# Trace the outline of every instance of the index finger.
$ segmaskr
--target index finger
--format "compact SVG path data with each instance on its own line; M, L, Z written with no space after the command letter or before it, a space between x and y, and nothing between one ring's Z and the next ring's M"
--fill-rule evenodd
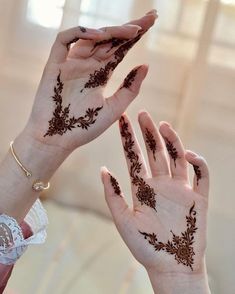
M103 39L108 38L108 33L102 30L86 28L81 26L79 26L60 32L59 32L53 45L51 51L49 59L50 63L51 62L59 63L64 61L68 54L69 45L81 39L88 40L96 40L98 41Z

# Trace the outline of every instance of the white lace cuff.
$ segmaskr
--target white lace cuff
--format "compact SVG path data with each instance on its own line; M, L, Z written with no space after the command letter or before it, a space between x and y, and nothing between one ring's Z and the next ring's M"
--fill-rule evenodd
M28 245L33 244L40 244L44 242L46 238L46 227L48 223L48 220L46 212L41 203L38 199L34 204L29 212L26 216L24 220L30 227L33 234L30 238L24 239L23 233L21 228L15 219L4 214L0 214L0 264L14 264L26 250Z

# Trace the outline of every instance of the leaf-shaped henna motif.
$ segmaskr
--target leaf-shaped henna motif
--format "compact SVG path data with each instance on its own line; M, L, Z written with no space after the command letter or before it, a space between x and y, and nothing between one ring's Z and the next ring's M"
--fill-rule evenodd
M60 78L61 72L57 75L57 84L54 88L54 94L52 97L55 104L55 108L52 119L49 122L49 127L47 131L44 136L44 137L48 136L52 136L57 134L61 135L65 134L68 130L70 131L74 128L79 127L87 130L90 126L96 122L96 118L99 112L103 107L103 106L95 108L87 108L85 115L77 118L73 117L69 117L70 109L70 104L63 108L62 103L62 93L64 85Z
M199 181L202 177L200 168L198 167L200 166L194 165L193 166L197 181L197 187L199 185Z
M132 184L138 187L136 195L137 198L140 202L142 206L144 204L156 210L156 200L155 198L156 194L153 188L150 187L139 174L141 170L142 165L139 160L139 156L133 151L134 141L132 138L132 134L129 132L128 127L129 127L127 122L125 121L124 117L121 117L120 122L121 136L123 137L125 141L123 146L128 158L129 159L131 164L130 169L130 175L132 180Z
M145 137L146 142L149 148L152 152L154 160L156 161L156 151L157 147L156 145L156 141L152 133L146 128Z
M131 86L133 82L134 81L138 71L139 67L138 68L131 70L129 74L126 77L121 88L121 89L123 88L127 88L128 90Z
M176 168L176 159L178 158L178 154L177 150L174 146L173 143L172 143L167 139L165 138L166 143L166 147L168 152L170 156L174 161L174 164Z
M169 240L165 243L159 242L155 233L148 233L139 231L139 233L143 235L150 245L152 245L155 249L155 251L164 251L170 254L170 255L174 255L175 259L177 262L191 268L193 272L194 256L195 254L193 246L194 242L194 235L197 229L196 224L196 219L195 202L189 210L189 215L186 216L187 229L183 232L182 232L180 237L176 235L171 231L173 236L171 241Z
M118 65L123 59L126 53L133 47L135 43L139 41L139 40L145 32L141 31L136 37L130 40L129 41L125 40L125 43L118 48L115 52L114 55L114 59L113 61L109 61L106 65L98 70L96 70L89 76L89 80L85 83L84 88L79 92L83 92L84 89L89 88L95 88L97 87L106 85L108 81L110 74ZM115 45L116 47L116 42Z
M121 191L118 181L110 174L109 173L110 179L110 181L116 195L121 196Z

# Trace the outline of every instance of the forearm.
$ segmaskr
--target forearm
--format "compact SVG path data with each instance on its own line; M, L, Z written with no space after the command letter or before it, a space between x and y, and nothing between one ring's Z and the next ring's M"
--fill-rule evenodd
M174 273L160 274L150 270L151 271L147 271L155 294L181 294L185 293L190 294L209 294L211 293L209 288L206 270L203 270L203 272L195 274L193 272L192 274Z
M24 131L14 140L14 149L18 157L24 166L33 174L28 179L25 174L16 162L10 151L9 150L0 166L0 213L4 213L13 217L19 222L22 221L25 216L35 201L38 197L40 193L36 192L31 188L35 180L39 180L47 183L60 165L68 155L69 153L59 147L45 145L35 140Z

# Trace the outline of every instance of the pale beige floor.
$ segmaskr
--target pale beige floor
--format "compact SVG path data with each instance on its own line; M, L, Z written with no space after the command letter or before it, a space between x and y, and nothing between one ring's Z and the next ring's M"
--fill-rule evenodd
M176 127L181 124L180 134L185 138L185 145L205 156L210 166L211 174L211 198L210 203L207 259L211 287L215 294L221 293L230 294L235 293L234 271L235 261L234 249L235 239L235 199L234 195L235 137L235 57L234 53L235 41L235 5L221 5L206 63L200 69L204 77L198 97L188 109L191 121L185 121L180 114L191 71L194 67L207 1L199 0L156 1L128 0L117 1L101 0L79 1L69 0L64 10L63 28L78 24L93 26L111 25L126 21L133 16L140 16L142 12L154 7L159 9L159 23L129 55L125 61L118 69L108 87L107 94L116 89L128 71L137 64L150 63L150 71L139 96L127 111L133 121L140 136L136 120L137 112L143 108L148 109L158 124L159 120L168 120ZM143 269L134 262L129 252L123 244L109 218L99 177L99 166L106 165L116 173L127 195L130 191L125 163L121 148L117 126L113 125L103 136L72 154L57 173L52 182L52 189L49 195L53 201L46 203L50 221L47 243L43 246L30 248L24 257L19 262L8 286L16 293L28 294L35 293L88 293L107 294L126 293L145 294L152 293L148 279ZM62 10L53 8L54 0L33 0L29 1L25 0L0 0L0 86L1 116L0 131L1 137L0 158L7 152L9 141L17 135L23 127L29 114L37 86L51 45L56 35ZM184 11L180 10L179 3L183 3ZM47 27L54 24L55 28Z

